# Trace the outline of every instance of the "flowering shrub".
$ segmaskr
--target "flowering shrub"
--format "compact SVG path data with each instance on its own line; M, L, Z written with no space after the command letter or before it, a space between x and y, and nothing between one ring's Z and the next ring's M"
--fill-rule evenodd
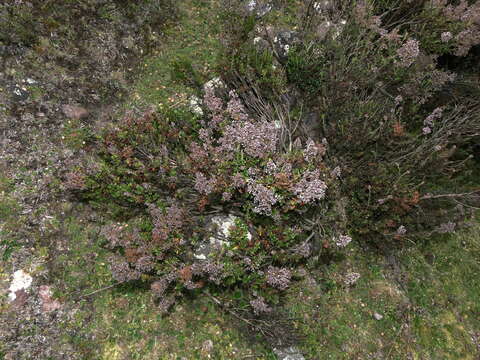
M475 190L461 187L462 169L472 161L471 150L480 133L479 102L469 93L446 98L443 93L457 81L456 74L438 66L438 55L457 51L462 46L473 46L475 41L451 44L462 31L475 31L474 5L453 8L440 1L425 2L425 8L416 7L417 15L402 5L397 16L418 17L423 24L434 22L429 34L400 18L378 14L381 2L362 2L349 6L346 2L334 12L304 12L314 18L301 24L298 34L305 40L289 47L288 58L273 62L275 54L262 49L255 53L247 43L254 38L255 19L244 20L242 31L230 35L222 62L222 80L211 81L201 88L203 101L196 101L194 114L185 109L149 111L139 116L127 115L117 127L103 135L100 153L102 164L99 171L68 177L70 187L100 205L108 203L116 216L130 225L108 225L102 234L113 252L112 270L117 281L149 280L162 309L166 309L186 291L196 292L208 287L214 289L244 290L248 297L243 304L249 304L257 315L268 312L295 278L297 265L314 262L314 254L341 251L354 239L375 241L383 246L390 246L440 233L452 232L467 214L469 204L477 200ZM208 230L212 214L236 215L235 222L219 235ZM342 24L342 28L319 39L313 25L327 20ZM360 278L357 273L346 275L345 284L352 285ZM429 11L443 14L440 20L431 19ZM289 97L279 88L282 84L288 87ZM469 19L466 26L458 19Z
M419 55L420 51L419 50L419 42L416 40L411 39L407 41L397 50L398 57L399 56L400 57L399 66L406 67L408 67L413 64L416 59Z
M151 288L165 309L184 291L196 291L207 286L245 287L257 294L250 302L256 314L270 310L264 301L278 302L278 292L287 289L293 277L293 267L311 256L313 246L306 233L290 230L301 213L319 208L329 209L328 192L336 187L338 170L334 171L325 164L326 145L310 140L289 150L283 150L280 145L281 128L273 122L249 116L236 91L221 91L218 85L204 88L203 111L195 116L183 111L149 111L138 117L127 115L118 127L107 132L103 137L101 170L91 175L82 175L84 196L99 203L112 202L118 207L115 215L122 219L132 219L127 225L115 224L106 226L102 232L107 244L115 253L110 262L114 278L120 282L152 278ZM242 213L228 230L223 230L224 239L206 255L197 255L199 247L206 248L205 240L217 235L205 233L210 218L207 214L216 207L221 207L224 213ZM132 209L136 207L137 217L132 218ZM250 232L251 226L255 229L255 237ZM331 237L333 242L335 231L332 227ZM332 221L326 216L323 221Z

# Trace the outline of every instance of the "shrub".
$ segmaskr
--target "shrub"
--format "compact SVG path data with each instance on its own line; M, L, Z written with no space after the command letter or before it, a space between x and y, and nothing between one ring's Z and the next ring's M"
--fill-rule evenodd
M388 18L387 24L375 13L380 3L359 3L353 6L343 1L335 14L302 11L313 19L304 21L299 36L305 41L291 49L285 62L276 61L278 68L272 71L275 54L250 46L256 20L249 16L243 22L237 12L226 13L227 29L243 29L225 38L225 44L234 44L226 52L221 66L223 81L212 81L203 88L203 111L194 115L186 109L149 111L139 116L127 115L117 127L103 135L99 153L101 160L100 170L71 182L78 188L83 186L83 197L105 207L115 203L115 214L130 225L105 228L105 239L116 255L112 259L112 270L119 281L149 279L162 307L166 309L185 291L199 291L206 287L246 291L248 299L234 295L244 305L250 305L257 314L270 311L268 304L278 302L281 294L297 276L294 269L320 253L327 256L356 240L369 240L384 248L454 230L467 214L473 201L478 201L477 190L464 182L463 169L472 163L472 145L480 133L479 102L468 93L445 99L445 90L459 77L438 67L436 48L425 40L434 35L444 44L451 40L445 28L417 29L397 14ZM348 19L339 30L319 39L311 26L329 17L334 21ZM230 215L220 236L210 229L212 215ZM316 131L309 131L305 123L308 111L317 113ZM285 90L300 93L291 104L285 104ZM421 10L430 11L427 2L422 2ZM447 18L445 3L437 2ZM409 17L416 15L401 6ZM208 248L206 255L198 250Z
M292 274L290 268L310 255L311 241L297 226L293 232L292 227L306 211L320 208L329 209L328 193L335 190L337 179L324 161L326 147L311 140L303 147L285 151L279 148L281 128L273 122L255 119L248 115L239 97L233 90L222 96L212 87L205 87L205 117L196 117L182 110L150 111L138 117L126 116L118 127L104 134L99 155L102 159L101 170L79 181L76 175L74 183L77 189L83 184L83 197L101 206L116 204L115 215L124 220L139 215L128 226L112 225L104 229L105 242L117 254L111 259L113 276L118 281L139 280L142 274L155 281L151 289L165 301L164 297L179 296L183 291L199 289L208 285L250 289L270 301L275 301L278 291L287 288ZM209 235L205 232L209 212L220 207L223 213L241 214L229 227L226 245L202 259L195 253ZM255 230L255 236L249 231L252 226ZM332 244L335 232L331 230Z
M303 41L290 49L285 67L288 82L302 93L296 108L315 110L321 123L303 134L318 140L324 138L328 139L329 149L326 162L332 168L341 163L340 195L350 200L347 208L351 232L376 241L422 238L435 232L435 227L454 219L459 220L464 214L456 201L447 201L456 198L455 192L467 193L465 205L479 198L462 184L464 166L473 165L471 152L458 153L458 149L469 148L473 140L478 138L479 118L477 114L479 106L471 88L455 98L444 96L449 89L453 89L462 81L457 74L442 69L437 63L438 55L453 53L461 55L477 42L476 36L478 32L477 5L464 2L454 5L439 1L416 2L413 6L407 2L394 3L366 1L353 4L342 2L333 5L333 11L314 11L310 7L303 10L304 17L299 32ZM467 47L453 40L462 30L470 35ZM320 37L317 29L322 26L330 26L330 31ZM397 233L391 230L400 226L408 226L408 233ZM301 126L296 126L296 131L291 136L302 136ZM437 197L428 196L429 192L446 193Z

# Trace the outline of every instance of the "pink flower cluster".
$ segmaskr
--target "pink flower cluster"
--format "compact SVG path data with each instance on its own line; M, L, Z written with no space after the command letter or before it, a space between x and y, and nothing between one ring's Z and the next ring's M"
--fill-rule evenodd
M434 110L424 121L424 127L422 130L423 134L426 135L430 134L434 125L435 120L436 120L441 118L443 113L443 109L439 107Z
M408 67L413 64L416 59L420 54L419 43L416 39L410 39L403 44L397 51L397 55L399 56L400 60L398 63L399 66L404 67Z
M253 180L249 180L247 187L247 191L254 197L254 204L255 206L253 210L255 212L268 215L272 213L272 206L276 204L279 198L274 191L268 188L262 184L258 183Z
M286 290L290 284L292 274L290 270L286 268L280 268L272 266L269 266L266 272L266 282L271 286L280 290Z
M326 192L327 186L325 182L320 179L321 175L319 169L311 171L306 171L303 175L300 181L293 187L293 191L303 203L310 203L316 200L320 200L324 198Z
M276 145L278 141L278 132L274 124L267 122L237 121L225 127L223 138L222 136L219 141L224 152L228 152L233 151L239 147L243 148L246 154L253 157L264 158L276 151Z

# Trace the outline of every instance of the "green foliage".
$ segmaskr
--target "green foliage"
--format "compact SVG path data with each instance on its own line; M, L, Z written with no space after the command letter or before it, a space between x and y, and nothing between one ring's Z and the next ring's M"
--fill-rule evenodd
M290 50L286 66L286 72L288 81L296 86L302 91L312 97L317 96L325 87L325 83L327 76L327 68L328 70L327 60L324 55L321 46L310 46L306 47L302 46L296 46Z
M193 68L192 61L189 57L185 56L179 59L175 59L171 66L172 70L172 78L175 80L180 81L186 84L195 88L201 87L201 86L205 81L198 72Z
M252 87L259 89L266 98L274 98L275 95L285 92L286 81L284 72L280 65L271 52L266 50L258 49L251 43L250 39L242 44L236 52L228 54L221 58L219 66L225 76L244 80Z
M17 229L18 231L19 225L23 220L23 219L20 213L20 204L11 195L11 193L14 189L14 184L12 180L6 177L0 176L0 246L2 250L0 254L3 261L7 261L15 249L19 246Z
M85 198L102 208L110 210L118 216L131 212L131 207L142 209L146 203L157 203L161 197L160 187L165 184L165 180L158 176L157 172L163 167L169 176L175 176L175 169L159 156L165 143L170 144L170 151L180 158L184 156L185 147L189 140L195 133L196 125L193 116L180 109L165 109L158 112L146 113L142 119L125 118L124 126L120 131L107 132L102 139L103 149L99 154L102 160L99 171L87 179L86 186ZM153 187L144 187L141 183L151 183ZM137 121L135 128L130 127ZM175 124L174 129L169 124Z

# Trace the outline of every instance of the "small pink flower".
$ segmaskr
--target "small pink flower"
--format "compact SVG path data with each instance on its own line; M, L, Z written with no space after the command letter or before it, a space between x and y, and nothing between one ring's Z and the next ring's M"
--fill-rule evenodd
M452 38L453 37L451 32L443 32L441 35L441 41L445 43L451 40Z
M423 128L422 131L424 135L427 135L431 133L432 131L430 127L427 126Z
M350 236L346 235L340 235L337 241L336 240L336 245L339 247L346 247L352 240L352 238Z

